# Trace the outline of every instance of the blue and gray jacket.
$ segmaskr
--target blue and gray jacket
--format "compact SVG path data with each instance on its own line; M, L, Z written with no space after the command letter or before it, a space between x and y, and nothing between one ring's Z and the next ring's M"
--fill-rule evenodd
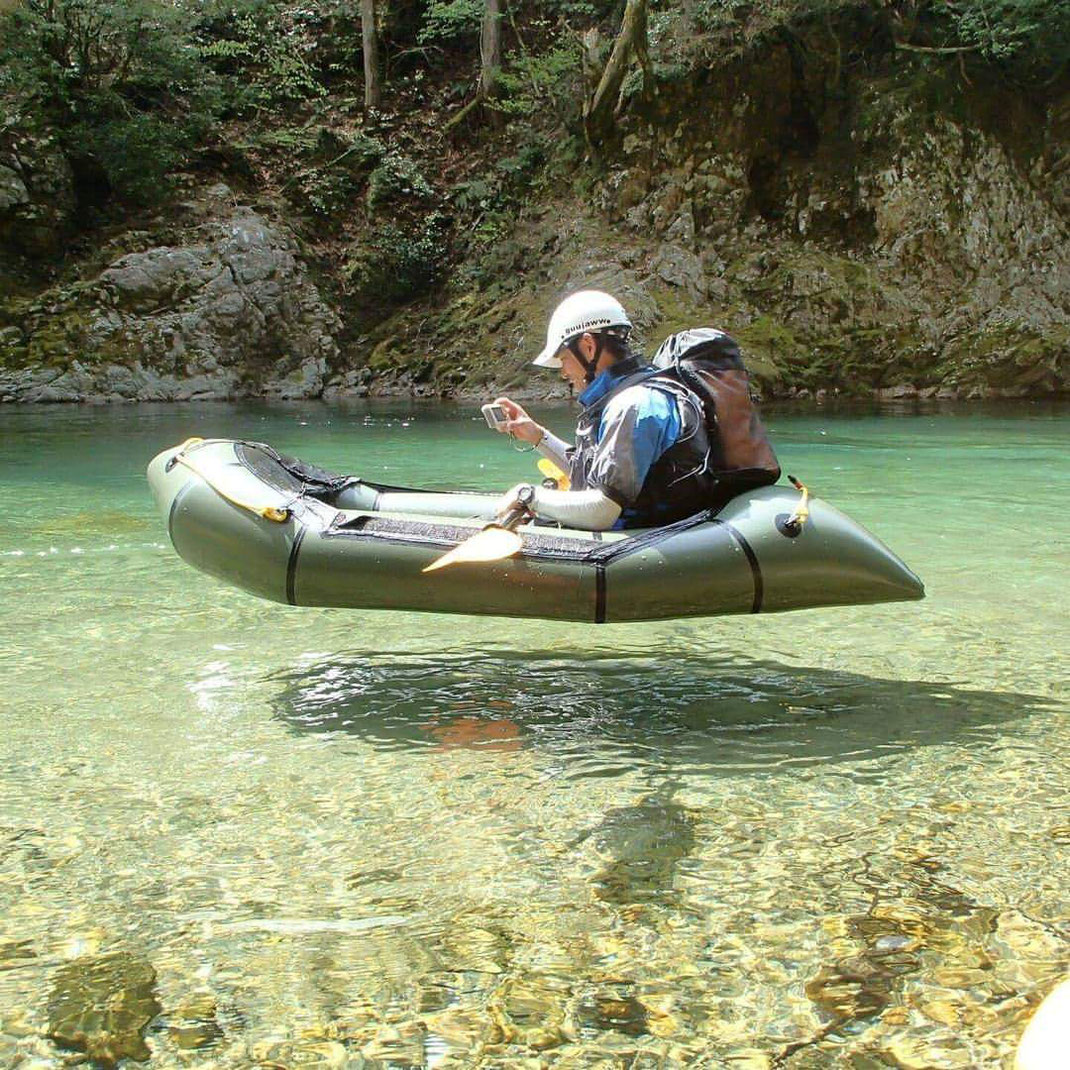
M716 481L709 473L710 448L701 400L685 385L658 372L638 356L619 361L596 377L578 398L584 408L577 427L575 447L569 451L570 475L573 490L598 489L622 507L622 514L615 527L658 527L711 507Z

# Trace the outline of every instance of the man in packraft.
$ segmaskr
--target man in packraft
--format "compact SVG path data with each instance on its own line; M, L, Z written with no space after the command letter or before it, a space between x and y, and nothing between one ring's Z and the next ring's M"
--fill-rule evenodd
M583 408L572 447L530 418L521 406L505 397L496 400L506 418L496 429L529 443L570 476L569 491L519 484L502 497L499 511L504 513L522 500L535 515L575 529L594 530L661 526L710 509L716 510L745 489L775 482L779 475L776 459L750 401L746 373L734 342L721 332L706 328L674 335L662 345L651 364L630 349L629 340L632 324L620 301L601 291L586 290L573 293L558 305L549 322L545 346L533 363L539 367L556 368L574 389Z

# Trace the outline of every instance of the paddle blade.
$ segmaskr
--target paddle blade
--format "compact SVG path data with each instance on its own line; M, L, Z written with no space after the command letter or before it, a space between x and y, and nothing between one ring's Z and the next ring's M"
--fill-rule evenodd
M499 526L491 526L474 535L431 563L422 570L425 574L456 563L479 562L490 562L507 558L518 552L522 545L522 537L515 532Z
M548 458L542 458L537 462L537 466L540 472L546 477L554 480L557 484L558 490L566 490L570 489L570 481L568 475Z

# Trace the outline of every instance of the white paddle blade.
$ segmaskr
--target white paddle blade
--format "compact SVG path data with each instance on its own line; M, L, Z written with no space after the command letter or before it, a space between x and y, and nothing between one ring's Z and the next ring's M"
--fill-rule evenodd
M522 537L517 533L501 527L488 527L460 544L422 569L424 573L431 572L456 563L481 562L490 562L507 558L517 553L522 548Z

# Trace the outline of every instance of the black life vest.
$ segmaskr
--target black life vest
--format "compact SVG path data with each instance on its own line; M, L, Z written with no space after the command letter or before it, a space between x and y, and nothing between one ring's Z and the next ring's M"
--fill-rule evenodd
M670 336L655 355L655 367L634 356L614 366L619 379L599 400L584 410L577 427L576 446L569 456L571 485L577 490L588 489L602 415L611 399L630 387L639 384L665 392L676 401L681 418L681 432L676 442L652 464L636 501L622 504L625 527L661 526L705 510L719 510L734 496L754 487L774 483L781 472L751 403L745 370L737 346L734 354L711 353L706 328ZM699 335L707 354L696 369L693 351L695 338L688 345L687 335ZM711 332L734 345L723 332ZM705 365L712 358L718 365L712 370Z

